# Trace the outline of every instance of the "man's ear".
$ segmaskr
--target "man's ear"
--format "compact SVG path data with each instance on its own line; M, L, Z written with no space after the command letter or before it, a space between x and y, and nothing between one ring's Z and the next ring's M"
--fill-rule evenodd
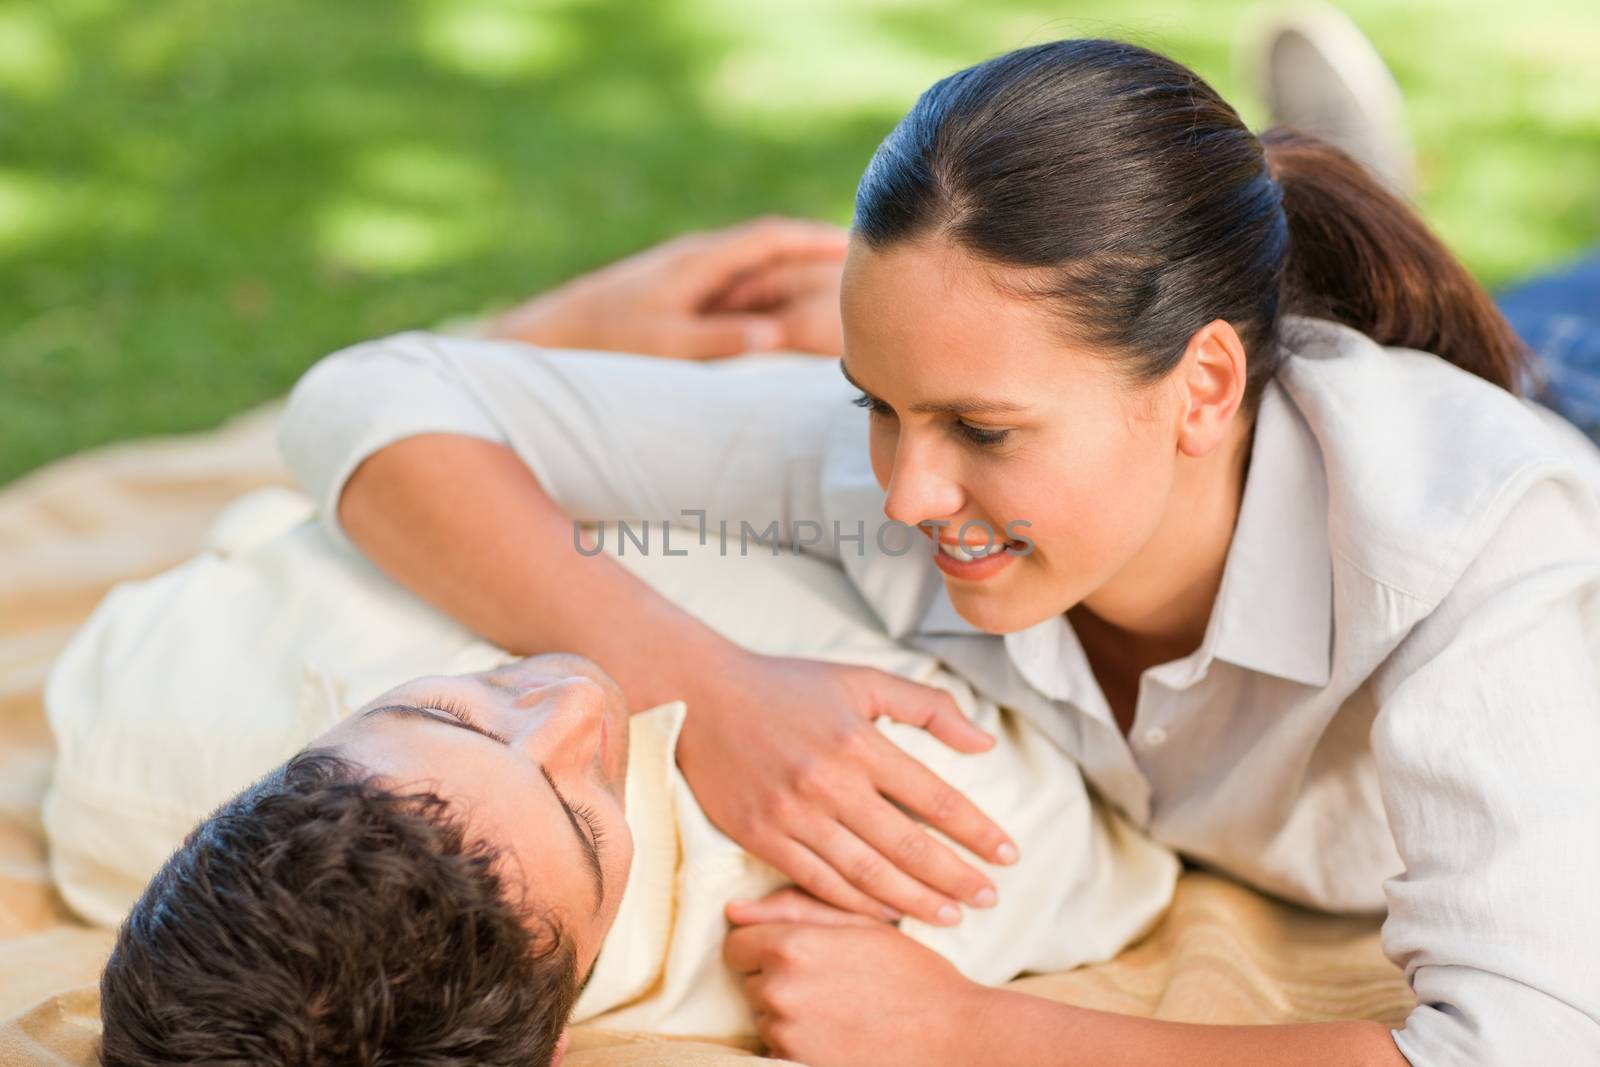
M561 1067L565 1055L568 1047L569 1039L569 1030L564 1028L559 1038L550 1063L550 1067Z

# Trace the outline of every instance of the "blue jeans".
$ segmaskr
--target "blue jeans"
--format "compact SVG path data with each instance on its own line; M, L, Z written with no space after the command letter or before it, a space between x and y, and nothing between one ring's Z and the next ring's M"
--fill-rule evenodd
M1527 343L1534 355L1534 376L1524 382L1521 392L1561 414L1600 444L1600 254L1593 254L1571 265L1521 284L1498 296L1499 306L1518 335Z

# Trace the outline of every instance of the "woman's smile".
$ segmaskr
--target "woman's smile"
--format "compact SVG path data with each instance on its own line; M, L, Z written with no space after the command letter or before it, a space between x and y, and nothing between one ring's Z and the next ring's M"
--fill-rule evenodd
M938 538L924 528L923 533L935 541L934 562L946 576L960 580L979 581L992 577L1008 567L1016 556L1025 554L1024 547L1018 542L997 538L990 541L964 543L958 540Z

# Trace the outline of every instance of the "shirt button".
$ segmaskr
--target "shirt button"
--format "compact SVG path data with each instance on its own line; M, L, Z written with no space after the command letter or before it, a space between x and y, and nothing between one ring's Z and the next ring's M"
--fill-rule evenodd
M1158 726L1147 729L1143 734L1143 739L1148 746L1159 746L1165 743L1168 738L1168 733L1162 728Z

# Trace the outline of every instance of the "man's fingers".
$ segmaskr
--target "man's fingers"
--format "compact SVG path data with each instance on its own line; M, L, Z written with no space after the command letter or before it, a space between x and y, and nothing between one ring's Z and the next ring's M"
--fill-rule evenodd
M747 975L760 972L773 951L783 942L793 928L788 924L763 924L735 928L725 937L723 945L723 960L737 974Z
M721 311L768 310L780 305L821 294L833 307L836 315L842 268L839 262L828 260L787 261L767 264L742 274L710 303L707 309Z
M736 927L724 939L722 956L729 968L744 977L771 970L773 963L780 961L793 962L809 949L814 949L820 938L824 940L834 935L808 924L774 923Z
M963 794L917 760L885 738L882 758L874 771L874 782L882 793L975 854L996 863L1008 865L1017 861L1018 851L1008 835ZM941 880L932 883L948 888L949 881ZM972 869L958 859L964 869Z
M731 282L729 286L710 300L704 310L710 312L767 310L784 300L788 292L788 277L794 268L787 264L772 264L746 272Z
M843 355L843 332L837 291L830 293L821 293L790 301L772 311L785 326L786 347L794 350L813 353L824 357L837 358Z
M659 344L664 354L683 359L717 358L778 348L784 341L784 326L778 318L766 315L744 314L711 314L684 318L664 323Z
M818 257L840 259L848 250L848 231L830 223L778 216L764 216L708 235L701 243L684 248L683 273L678 281L690 290L709 294L718 291L739 274L778 260Z
M758 900L731 900L725 907L725 916L736 925L784 922L846 927L873 927L879 925L879 921L857 913L845 911L825 903L796 887L790 886L775 891Z

